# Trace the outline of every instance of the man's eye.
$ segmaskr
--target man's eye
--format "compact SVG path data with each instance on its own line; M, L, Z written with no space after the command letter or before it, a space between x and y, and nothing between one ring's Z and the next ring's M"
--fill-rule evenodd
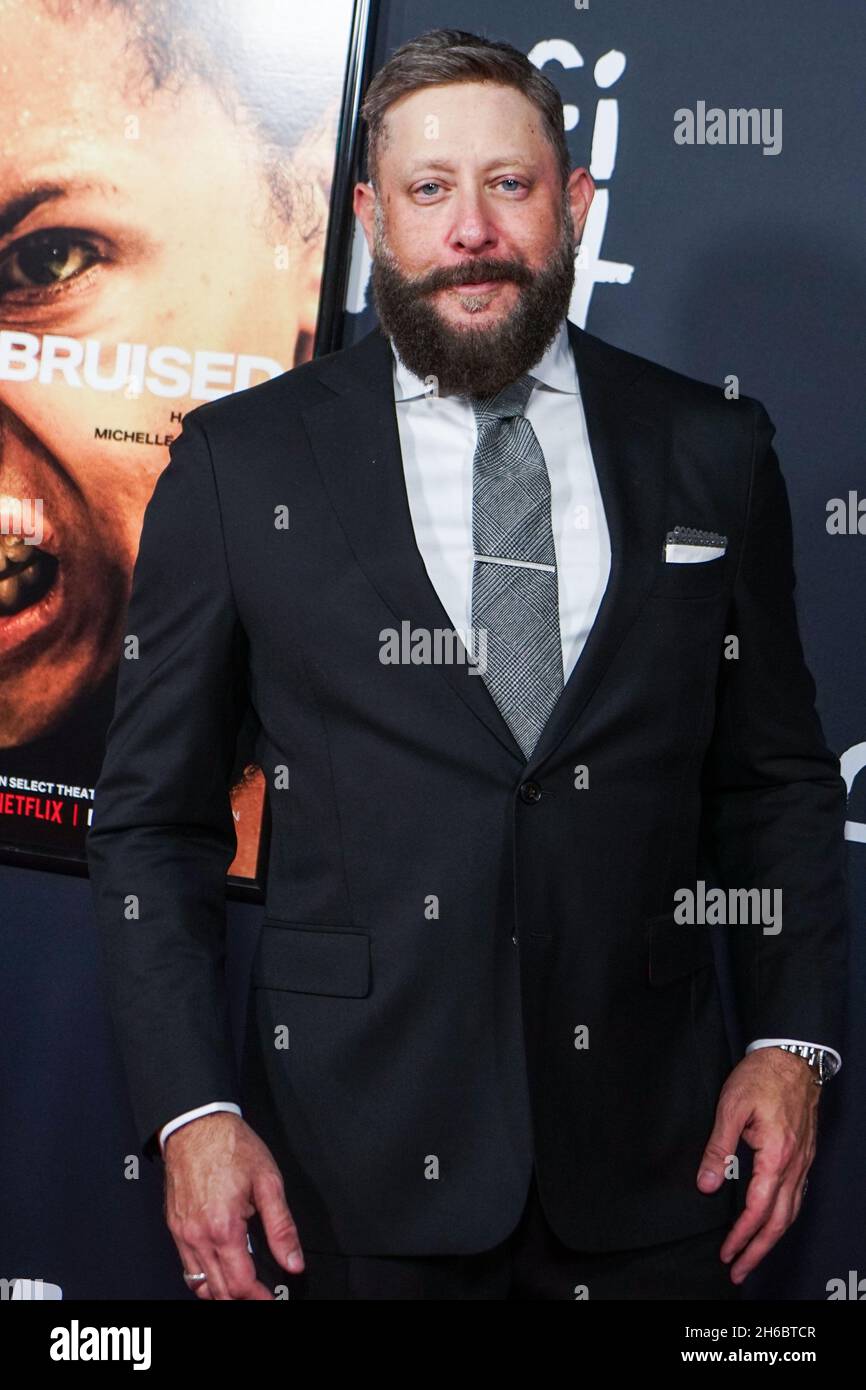
M512 185L507 191L517 191L523 187L523 185L520 180L512 176L507 176L499 181L499 186ZM425 190L432 190L434 194L442 187L436 181L429 181L415 189L417 193L424 194Z
M0 291L39 289L63 283L79 275L100 259L99 252L88 242L83 240L78 232L53 229L32 234L10 249L0 260Z

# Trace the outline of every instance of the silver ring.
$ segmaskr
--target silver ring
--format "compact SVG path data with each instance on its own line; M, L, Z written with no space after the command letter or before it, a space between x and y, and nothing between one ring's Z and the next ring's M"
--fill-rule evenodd
M807 1177L804 1181L801 1191L801 1200L805 1197L806 1191L808 1187L809 1180Z
M189 1287L207 1280L207 1275L203 1272L191 1274L185 1272L183 1275L184 1280Z

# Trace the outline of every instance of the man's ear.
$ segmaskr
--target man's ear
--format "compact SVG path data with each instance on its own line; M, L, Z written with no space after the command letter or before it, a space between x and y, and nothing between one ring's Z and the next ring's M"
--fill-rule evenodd
M353 211L363 229L369 253L373 255L374 239L375 214L377 195L372 182L358 182L355 186L353 197Z
M595 190L595 185L588 170L582 166L573 170L568 178L567 189L568 197L575 233L575 245L580 240Z

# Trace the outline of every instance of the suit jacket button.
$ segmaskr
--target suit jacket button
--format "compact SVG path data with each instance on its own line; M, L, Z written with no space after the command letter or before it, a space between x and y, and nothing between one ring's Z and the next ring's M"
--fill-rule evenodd
M518 942L517 935L513 934L511 938L513 943L513 944L517 945L517 940Z
M528 781L521 784L519 790L519 794L524 803L531 804L537 803L541 798L542 794L542 790L539 784L533 781Z

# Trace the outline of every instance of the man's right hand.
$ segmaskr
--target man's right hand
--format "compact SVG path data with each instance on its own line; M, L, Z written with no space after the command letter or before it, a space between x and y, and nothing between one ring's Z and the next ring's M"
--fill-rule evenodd
M192 1120L171 1133L165 1141L165 1216L186 1273L206 1272L207 1280L193 1287L200 1300L248 1300L273 1299L274 1295L258 1278L247 1244L247 1221L258 1210L271 1252L278 1265L294 1275L303 1271L304 1261L296 1226L286 1202L282 1176L268 1148L242 1118L230 1112L214 1112Z

